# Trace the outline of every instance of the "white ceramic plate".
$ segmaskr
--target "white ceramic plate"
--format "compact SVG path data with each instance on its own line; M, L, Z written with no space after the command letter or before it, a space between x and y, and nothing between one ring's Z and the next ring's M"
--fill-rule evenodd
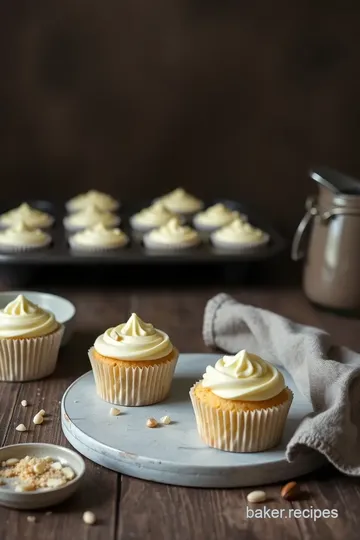
M49 310L54 314L57 321L65 326L65 330L62 341L61 346L67 345L73 333L74 327L76 308L70 301L65 298L55 295L47 293L23 290L25 291L12 291L0 292L0 309L2 309L10 302L15 299L18 295L22 294L32 302L38 305L42 308Z
M81 456L75 452L65 447L50 444L40 443L26 443L7 446L0 449L0 462L13 458L21 459L28 455L32 457L44 457L49 456L65 465L70 466L76 474L75 478L59 488L49 489L40 489L36 491L28 492L16 492L11 485L0 486L0 505L22 510L38 509L56 505L73 495L78 488L83 478L85 471L85 463Z

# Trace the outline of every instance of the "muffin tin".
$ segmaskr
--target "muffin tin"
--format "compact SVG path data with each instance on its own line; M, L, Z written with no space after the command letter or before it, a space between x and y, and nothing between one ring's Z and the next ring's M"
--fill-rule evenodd
M216 248L211 244L208 233L200 233L202 242L199 246L182 250L167 249L159 251L146 249L142 242L142 234L132 230L128 220L133 214L150 205L151 201L134 204L123 204L117 213L121 218L120 228L129 236L131 242L125 247L120 249L96 252L74 251L70 249L68 242L70 234L64 229L63 220L66 212L64 203L56 204L50 201L32 200L25 201L31 206L49 213L54 216L55 222L52 228L47 230L52 236L53 241L50 247L41 249L18 253L10 253L0 252L0 263L14 265L84 265L103 265L150 264L154 263L161 264L207 264L243 262L248 262L268 259L283 250L285 242L281 235L267 222L244 205L237 201L219 199L205 202L207 207L220 202L233 209L247 215L250 223L260 228L270 235L270 240L267 245L241 253L234 250ZM24 201L16 201L1 208L1 214L18 206Z

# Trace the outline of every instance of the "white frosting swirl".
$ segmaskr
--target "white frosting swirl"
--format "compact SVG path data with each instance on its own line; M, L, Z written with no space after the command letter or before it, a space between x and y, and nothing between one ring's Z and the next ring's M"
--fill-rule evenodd
M95 350L103 356L128 361L143 361L156 360L164 357L172 352L173 346L167 334L157 329L150 323L145 323L134 312L127 322L114 327L110 328L97 338L94 345Z
M101 223L99 223L94 226L74 234L70 240L71 246L90 247L116 248L125 246L128 242L128 237L124 232L117 228L108 229Z
M59 325L52 313L47 311L32 303L24 295L19 295L3 309L0 312L0 339L17 338L34 338L47 335L58 329Z
M68 201L67 208L71 211L80 211L85 209L89 206L96 206L99 210L104 211L114 211L118 208L119 204L114 198L107 194L100 192L96 190L92 190L80 194Z
M207 227L218 227L223 226L231 222L240 216L239 211L234 211L228 208L222 203L218 203L208 208L203 212L197 214L194 219L194 223L197 225Z
M239 218L237 218L227 225L215 231L211 236L213 241L228 244L235 245L259 243L263 243L268 241L269 237L266 233Z
M64 218L64 224L66 228L74 229L81 228L87 228L92 227L101 222L105 227L114 227L119 225L120 221L119 217L109 212L100 211L96 206L90 205L83 210L72 214Z
M178 188L166 195L160 198L160 201L165 205L168 210L175 213L192 213L200 210L203 206L203 202L198 199L192 195L188 193L182 188Z
M208 366L202 380L203 387L208 388L216 395L222 398L231 400L254 401L256 402L270 399L279 394L285 387L285 382L282 374L275 366L267 362L258 356L247 352L245 349L233 356L225 356L217 361L214 367Z
M26 203L22 203L20 206L5 213L0 216L0 224L4 226L11 226L21 222L25 223L28 227L33 228L46 228L51 226L54 222L54 218L48 214L44 212L37 209L33 208Z
M196 245L201 241L197 231L188 226L182 226L177 218L172 218L168 223L158 229L154 229L148 233L144 239L146 245L151 246L151 245L162 246L160 245L179 247L181 246L188 247Z
M29 247L42 247L51 243L51 236L40 229L34 229L27 226L23 221L19 221L18 223L0 232L0 246Z
M149 207L143 209L139 212L131 217L131 221L134 226L144 227L148 229L150 228L159 227L167 223L175 215L169 211L161 201L157 201Z

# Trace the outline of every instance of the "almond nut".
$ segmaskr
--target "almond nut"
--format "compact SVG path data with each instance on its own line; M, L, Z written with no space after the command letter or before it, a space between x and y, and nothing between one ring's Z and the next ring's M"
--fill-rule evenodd
M298 485L295 481L292 481L283 486L281 490L281 497L286 500L290 501L294 500L299 497L300 489Z
M264 502L266 499L266 493L263 491L258 490L260 491L256 491L250 492L247 496L247 498L248 502L253 503L257 503Z

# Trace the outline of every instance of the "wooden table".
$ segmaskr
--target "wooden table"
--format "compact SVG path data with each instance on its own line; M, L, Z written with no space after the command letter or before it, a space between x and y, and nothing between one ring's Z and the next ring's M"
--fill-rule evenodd
M359 538L360 482L356 479L343 476L329 466L299 481L306 495L300 501L288 503L280 499L280 485L265 487L270 500L266 504L268 508L337 509L340 517L327 519L284 518L252 519L246 517L246 495L249 489L229 490L208 490L181 488L147 482L119 475L87 461L87 474L83 487L73 499L54 509L50 516L43 512L19 512L0 508L0 540L18 540L22 538L41 540L63 539L120 540L189 540L196 539L227 540L275 538L288 540L322 538L354 540ZM70 344L61 353L56 373L48 380L23 384L0 383L0 440L2 445L31 441L40 441L67 445L60 426L60 399L70 383L89 368L87 350L99 333L115 323L126 319L130 311L136 311L146 320L167 331L183 352L206 352L201 333L203 310L206 302L212 295L224 290L244 302L270 309L301 322L322 327L333 333L335 339L360 351L360 321L317 311L306 302L298 286L253 285L246 287L220 287L165 289L97 287L71 287L61 286L45 289L67 297L77 305L77 321L76 332ZM31 424L33 414L43 407L49 415L49 419L41 426ZM95 526L86 526L81 519L84 510L93 510L99 520ZM28 433L18 433L14 427L21 422L31 427ZM29 523L26 518L30 514L36 516L36 523ZM30 405L24 409L19 403L25 398Z

